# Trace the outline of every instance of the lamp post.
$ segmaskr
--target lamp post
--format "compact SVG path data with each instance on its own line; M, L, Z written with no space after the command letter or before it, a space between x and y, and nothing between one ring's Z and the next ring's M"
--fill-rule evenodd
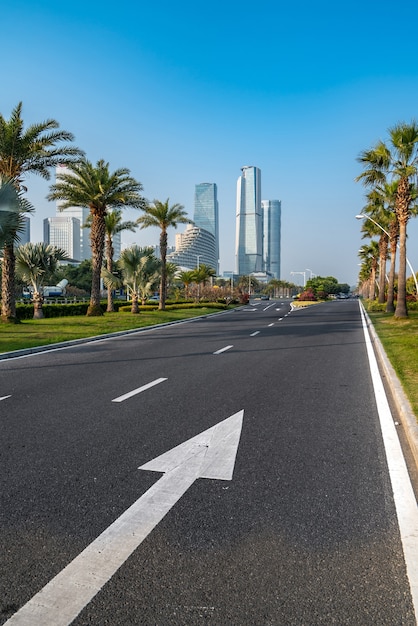
M390 236L389 232L385 229L377 222L371 217L369 215L363 214L359 214L354 217L359 220L363 219L367 219L371 221L379 228L390 238ZM415 284L416 292L418 295L418 283L416 275L410 262L408 258L406 256L406 261L411 271ZM397 243L397 247L399 247L399 243Z
M310 272L310 278L311 280L314 276L314 274L311 269L307 268L305 268L305 270Z

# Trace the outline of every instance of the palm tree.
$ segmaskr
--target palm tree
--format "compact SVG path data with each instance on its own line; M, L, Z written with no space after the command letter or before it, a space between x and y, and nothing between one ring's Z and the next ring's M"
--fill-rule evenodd
M386 263L388 255L389 236L386 227L387 218L383 211L379 211L378 207L374 206L374 214L379 223L369 220L365 221L362 226L363 238L371 238L374 236L378 236L379 263L378 279L378 302L382 304L385 300ZM371 210L369 206L363 210L367 211L367 209Z
M211 267L205 264L201 263L193 272L194 276L194 281L197 285L198 289L197 290L197 299L199 302L200 296L200 285L203 284L204 286L208 279L216 275L215 270Z
M133 221L122 221L122 209L116 208L115 209L108 211L105 216L105 247L106 267L108 272L112 273L114 268L114 264L113 260L114 254L113 240L115 235L125 230L128 230L134 232L136 228L136 223ZM112 289L108 286L107 293L107 312L114 312L113 294ZM90 214L84 226L90 228L92 223L92 217Z
M33 288L34 314L33 319L40 319L44 317L42 306L44 298L43 295L43 287L45 283L56 270L60 261L65 260L69 258L65 251L57 247L44 243L27 243L17 248L16 253L16 272L19 278L31 284Z
M90 304L86 315L92 316L103 314L100 304L100 281L104 252L106 229L106 217L108 210L130 207L135 208L142 208L146 207L146 201L140 194L143 186L132 177L128 168L120 168L113 172L109 172L109 164L100 159L95 166L84 157L80 162L71 164L68 172L59 173L57 183L51 186L51 190L48 199L53 201L60 200L62 210L73 207L90 207L91 227L90 238L92 254L92 283Z
M389 129L389 145L379 141L374 148L362 152L357 160L365 166L365 171L357 177L357 181L362 180L365 185L373 188L378 184L384 184L387 180L387 176L398 183L395 202L395 209L399 226L399 263L397 303L394 317L401 318L407 317L406 294L406 249L407 227L414 201L416 197L416 187L415 182L418 172L418 123L413 120L410 124L400 123Z
M195 274L194 270L183 270L185 271L181 271L178 275L179 280L182 282L185 288L185 298L188 299L189 297L189 289L190 285L194 282L194 278Z
M164 202L155 199L153 203L144 208L144 214L139 217L137 221L141 228L156 227L160 229L160 245L161 267L160 294L159 309L164 311L167 292L167 231L169 227L177 228L178 224L192 223L192 221L188 218L182 204L177 204L169 205L169 198Z
M46 180L50 179L50 168L60 164L68 164L80 158L83 152L74 146L70 146L65 142L72 142L74 138L72 134L59 128L58 122L52 119L31 125L24 129L24 124L21 116L22 110L21 101L12 111L10 119L6 120L0 113L0 177L11 180L19 194L27 190L23 183L26 175L32 173L38 174ZM17 322L16 315L14 285L15 262L14 245L16 238L12 228L8 241L3 245L2 278L2 300L1 317L2 321Z
M123 282L127 287L132 299L132 307L131 312L135 314L139 313L139 298L140 296L144 305L147 298L158 283L160 272L160 260L156 258L152 247L141 247L134 245L122 251L121 256L117 263L122 273L122 278ZM115 277L110 276L108 281L117 280Z
M379 247L377 242L372 240L369 244L364 244L359 251L359 255L365 268L367 268L369 273L368 277L369 289L368 298L374 301L376 290L376 275L379 263Z

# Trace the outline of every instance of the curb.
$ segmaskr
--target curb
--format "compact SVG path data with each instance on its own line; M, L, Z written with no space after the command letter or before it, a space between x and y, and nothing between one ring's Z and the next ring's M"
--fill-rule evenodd
M382 344L367 313L363 306L363 310L367 321L368 328L378 360L388 383L397 411L398 411L404 427L404 431L414 459L416 465L418 468L418 423L409 401L398 378L396 373L388 359Z

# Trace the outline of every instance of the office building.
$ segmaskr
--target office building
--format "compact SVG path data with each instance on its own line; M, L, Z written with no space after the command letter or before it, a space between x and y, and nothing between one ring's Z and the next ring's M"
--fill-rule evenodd
M236 230L236 247L235 251L236 269L236 274L241 275L248 275L254 272L262 272L262 221L261 198L261 172L259 168L252 166L245 166L240 169L242 169L242 175L238 178L237 185Z
M80 242L80 256L79 260L82 261L92 258L90 242L90 228L83 228L90 213L90 209L87 207L71 207L64 210L66 211L60 210L61 203L57 200L56 209L56 215L76 218L79 222L80 226L79 238ZM60 172L67 174L72 172L69 168L60 164L56 169L56 176L58 176Z
M183 269L194 269L202 263L216 270L218 262L215 252L215 238L212 233L202 228L189 224L186 228L185 232L176 236L176 251L167 255L167 261L171 262Z
M273 278L280 279L281 236L281 201L277 200L263 200L261 204L262 206L263 232L263 272Z
M219 221L218 210L217 187L216 183L201 183L195 185L194 210L194 215L193 220L195 226L203 229L211 233L215 239L215 248L214 252L217 263L215 268L217 275L219 272L218 268L219 260Z
M60 248L66 252L70 259L78 262L81 260L80 237L80 220L76 218L62 215L44 219L44 242Z

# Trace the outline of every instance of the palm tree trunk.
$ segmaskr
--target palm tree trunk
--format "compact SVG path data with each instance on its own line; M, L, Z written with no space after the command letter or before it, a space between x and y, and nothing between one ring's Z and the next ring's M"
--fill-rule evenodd
M139 314L138 294L137 292L132 292L132 298L131 313L134 314Z
M390 265L388 287L386 308L386 312L390 313L394 313L395 309L394 302L394 291L395 275L396 257L397 239L397 235L395 238L391 238L390 245Z
M3 249L2 274L2 282L1 291L2 295L1 314L1 319L3 322L16 323L20 323L16 316L15 291L15 256L13 244L9 245L5 245Z
M114 252L113 245L111 237L108 236L106 243L106 252L107 270L111 273L113 269L113 260ZM114 308L112 288L108 284L107 293L107 312L114 312Z
M165 310L166 297L167 287L167 266L166 262L167 248L167 232L163 229L160 235L160 244L161 266L160 294L159 310Z
M380 255L379 262L379 289L378 302L382 304L385 302L386 271L387 247L387 237L386 235L380 239L379 244L379 251Z
M104 315L100 305L100 293L101 271L103 260L104 245L106 232L104 215L96 213L93 216L90 235L92 255L92 288L90 300L90 304L87 311L87 316L99 316Z
M36 291L33 295L34 305L34 310L33 319L43 319L44 315L42 307L43 303L43 297L40 292Z
M399 260L398 281L397 302L395 312L395 317L400 318L408 317L408 313L406 303L406 222L402 220L403 221L399 221Z

